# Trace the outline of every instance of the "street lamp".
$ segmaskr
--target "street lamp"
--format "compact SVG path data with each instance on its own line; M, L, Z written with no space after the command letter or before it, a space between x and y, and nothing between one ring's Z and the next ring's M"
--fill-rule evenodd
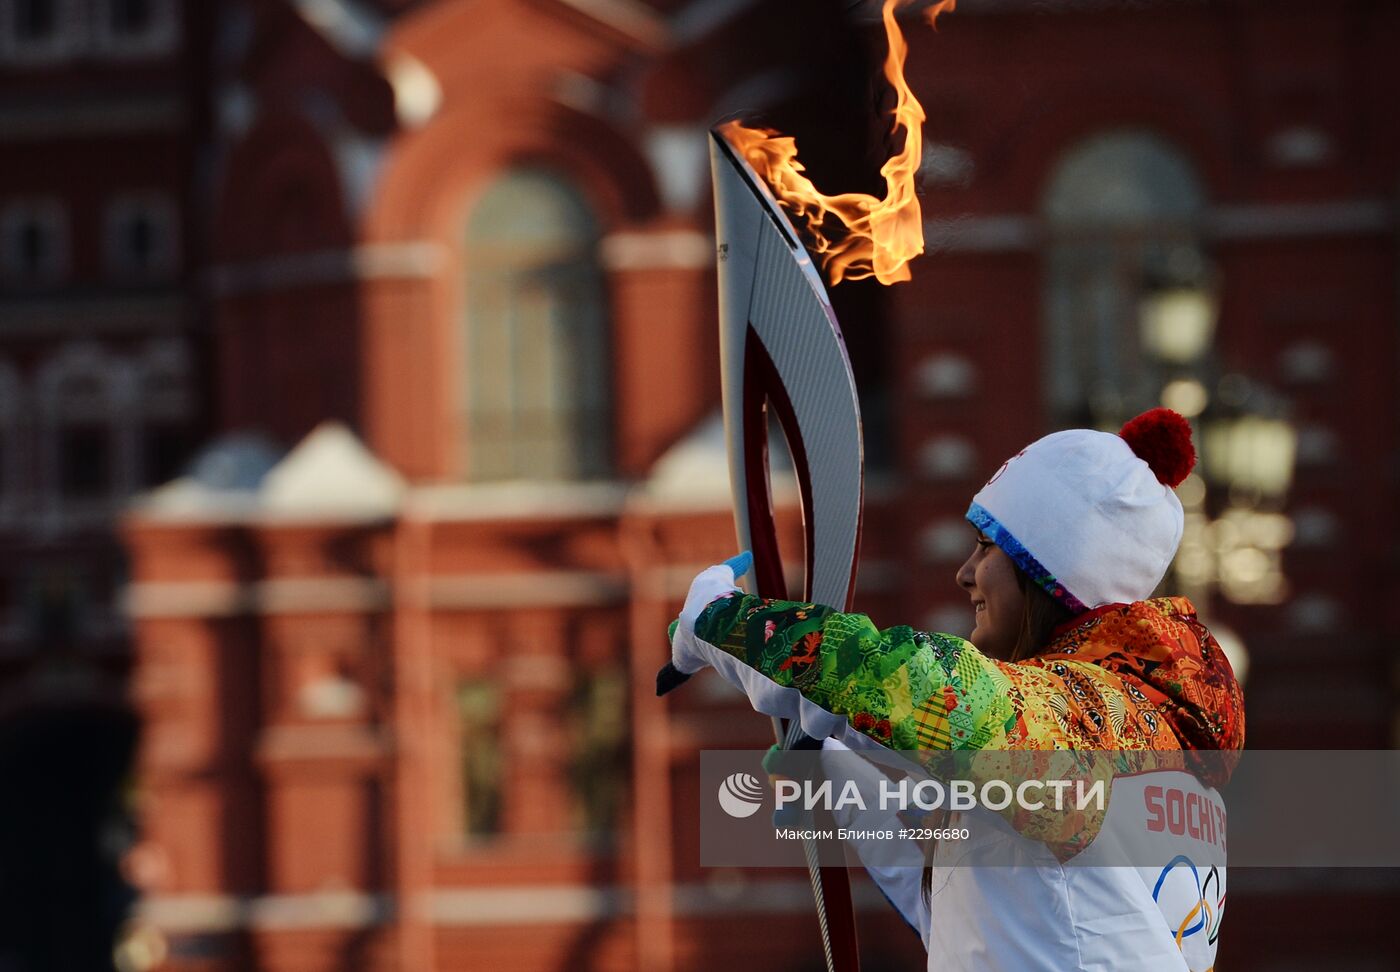
M1210 347L1214 334L1217 311L1217 300L1209 290L1198 286L1174 286L1149 292L1139 300L1139 321L1143 344L1146 350L1161 361L1172 364L1188 365L1199 361Z
M1213 289L1201 284L1175 284L1146 292L1137 306L1143 350L1162 367L1161 403L1189 417L1198 430L1202 464L1179 492L1185 512L1184 534L1175 567L1180 585L1201 597L1216 589L1231 602L1246 604L1278 603L1288 592L1280 555L1292 538L1292 522L1279 511L1291 483L1297 445L1297 431L1281 416L1282 410L1263 390L1235 375L1211 382L1211 351L1219 308ZM1220 490L1224 503L1206 504L1207 483Z
M1297 432L1287 420L1254 414L1215 419L1207 423L1203 432L1203 456L1208 476L1237 491L1268 500L1282 499L1291 483L1297 444Z

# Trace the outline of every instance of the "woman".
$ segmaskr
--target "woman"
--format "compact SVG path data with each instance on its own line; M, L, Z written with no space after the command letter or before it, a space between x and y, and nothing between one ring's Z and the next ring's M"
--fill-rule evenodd
M800 719L804 732L836 748L914 751L1112 751L1120 768L1142 756L1144 768L1163 751L1239 750L1243 744L1243 699L1226 657L1184 598L1151 598L1181 543L1183 511L1174 491L1196 461L1187 422L1174 412L1158 408L1127 423L1119 434L1074 429L1042 438L1006 462L976 495L966 515L977 532L974 552L956 574L976 619L970 640L898 627L879 632L867 618L817 605L762 600L737 590L729 566L709 568L693 584L673 640L673 666L687 674L711 665L766 714ZM1203 972L1212 967L1224 900L1224 867L1196 867L1203 853L1223 853L1223 810L1213 789L1225 776L1217 759L1212 769L1167 777L1179 805L1192 807L1191 829L1160 827L1162 785L1141 772L1116 778L1104 818L1047 843L982 811L981 837L966 848L940 847L941 864L993 861L1001 867L937 866L926 879L918 868L873 866L868 869L929 948L929 969L1123 969ZM1106 848L1122 835L1153 840L1162 860L1117 867L1074 866L1075 860L1115 861Z

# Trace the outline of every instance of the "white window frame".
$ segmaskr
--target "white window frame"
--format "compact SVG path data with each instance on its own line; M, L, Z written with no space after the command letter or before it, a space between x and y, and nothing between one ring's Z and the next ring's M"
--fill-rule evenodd
M137 457L136 422L135 414L136 384L134 371L129 362L88 340L64 346L40 368L36 379L41 524L53 533L103 523L135 489ZM106 429L110 464L105 488L97 495L82 498L64 495L62 483L61 435L71 424L88 424ZM73 380L92 379L96 391L80 398L73 398L66 385Z
M114 23L114 5L119 0L92 0L95 5L93 17L93 31L96 51L104 57L121 60L146 57L168 53L175 48L179 33L178 7L174 0L149 0L152 7L151 23L143 33L128 34L118 30Z
M55 64L70 60L81 53L86 44L88 28L86 3L82 0L53 0L55 11L55 32L48 42L42 43L22 40L17 36L15 19L20 0L0 0L0 60L19 66L42 66Z
M131 490L141 490L148 479L144 437L152 425L163 423L189 425L193 420L195 404L192 388L192 366L190 350L182 340L172 338L149 341L131 363L133 376L132 413L128 435L131 439Z
M151 191L126 194L113 198L107 205L104 217L104 259L107 272L117 279L152 280L169 279L179 268L180 245L178 209L173 198L166 193ZM139 265L125 247L125 228L129 220L138 215L145 215L157 228L158 249L153 252L148 265Z
M32 197L12 200L0 206L0 275L7 281L20 284L36 284L51 283L65 278L69 274L71 255L71 239L68 209L64 201L55 197ZM37 223L44 227L52 244L49 265L32 270L23 266L20 252L22 228L31 223Z

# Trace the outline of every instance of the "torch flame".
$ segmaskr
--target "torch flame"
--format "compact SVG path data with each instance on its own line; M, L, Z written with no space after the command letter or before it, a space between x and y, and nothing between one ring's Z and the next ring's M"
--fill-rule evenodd
M858 192L826 196L803 174L804 166L798 161L795 139L771 130L750 128L735 120L721 125L718 130L766 183L791 216L806 226L810 250L818 257L833 286L845 279L857 280L875 276L883 285L909 280L908 262L924 251L921 210L915 190L915 177L921 165L923 110L903 77L907 45L897 23L894 11L910 0L883 0L882 16L889 48L883 72L897 94L891 131L904 130L903 147L880 168L887 186L884 199ZM955 9L956 0L939 0L926 13L931 25L941 13ZM825 227L827 216L834 216L844 228L829 235Z

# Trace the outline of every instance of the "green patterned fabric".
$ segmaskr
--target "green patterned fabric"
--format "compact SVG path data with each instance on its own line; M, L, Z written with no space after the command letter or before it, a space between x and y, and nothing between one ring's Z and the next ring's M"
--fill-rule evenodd
M797 688L806 698L833 713L846 716L859 731L894 749L981 749L1003 741L1015 715L1008 693L1010 684L997 665L969 643L951 635L920 632L902 625L879 631L866 615L842 613L820 605L765 600L752 596L735 596L714 601L701 615L696 624L696 637L724 650L782 685Z
M961 638L898 626L881 631L865 615L841 613L817 604L763 600L737 592L710 603L696 620L695 637L747 664L781 686L793 688L822 709L846 717L857 731L891 748L903 750L1123 750L1240 749L1243 745L1243 700L1227 659L1184 598L1164 598L1104 607L1083 615L1035 656L1018 663L995 661Z

